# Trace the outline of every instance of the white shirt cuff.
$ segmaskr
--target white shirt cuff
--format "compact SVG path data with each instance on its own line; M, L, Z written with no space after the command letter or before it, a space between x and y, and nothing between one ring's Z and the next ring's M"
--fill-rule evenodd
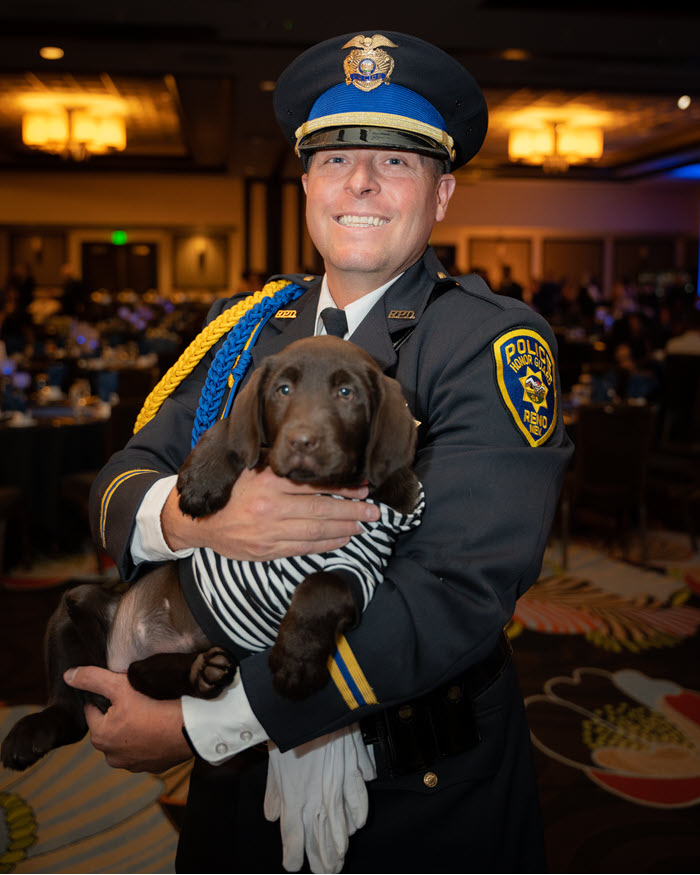
M190 742L200 756L213 765L221 764L238 753L254 745L267 740L268 735L253 713L240 678L238 670L233 682L218 698L207 700L185 696L181 700L185 728Z
M147 561L156 562L188 557L194 552L194 548L188 548L177 551L172 551L165 540L161 526L161 513L164 505L177 480L177 474L158 479L149 489L144 497L137 513L134 532L131 544L131 555L135 564Z

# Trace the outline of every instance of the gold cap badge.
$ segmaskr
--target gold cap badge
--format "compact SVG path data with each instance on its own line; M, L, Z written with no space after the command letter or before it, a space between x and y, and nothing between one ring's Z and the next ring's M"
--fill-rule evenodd
M359 35L347 42L342 49L353 48L344 61L344 68L346 79L346 85L353 85L362 91L371 91L383 83L389 84L390 78L394 68L394 59L384 51L380 46L397 47L393 42L380 34L376 34L371 37Z

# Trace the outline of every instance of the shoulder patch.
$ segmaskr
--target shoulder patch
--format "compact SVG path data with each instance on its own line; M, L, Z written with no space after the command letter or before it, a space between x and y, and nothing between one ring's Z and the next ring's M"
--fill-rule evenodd
M531 446L535 447L544 443L551 435L555 427L557 414L557 404L554 360L548 344L536 331L524 327L511 330L500 336L493 344L497 383L500 394L516 426Z

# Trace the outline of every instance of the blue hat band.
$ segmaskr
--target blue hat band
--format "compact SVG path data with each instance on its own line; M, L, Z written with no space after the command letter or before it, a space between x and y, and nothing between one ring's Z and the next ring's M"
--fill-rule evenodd
M395 84L382 85L369 92L364 92L352 86L340 83L327 91L316 100L309 114L309 119L295 131L296 147L304 136L322 129L349 126L362 126L394 129L424 135L443 147L450 157L454 157L454 142L445 129L445 122L439 112L425 99L411 90Z
M326 116L352 112L381 113L406 117L442 130L446 127L443 117L431 103L419 94L403 86L394 84L383 84L370 91L363 91L351 85L339 83L319 96L312 107L308 117L308 122Z

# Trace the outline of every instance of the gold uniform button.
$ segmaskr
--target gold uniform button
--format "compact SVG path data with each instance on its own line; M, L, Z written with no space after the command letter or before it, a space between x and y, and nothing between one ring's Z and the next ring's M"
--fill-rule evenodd
M305 276L303 277L303 281L309 282L315 279L315 277L310 275L309 276Z
M454 702L458 702L461 697L461 688L457 685L453 685L448 689L447 693L447 697L449 701Z
M433 788L437 785L438 781L437 775L433 772L429 771L424 776L423 781L425 785L429 788Z

